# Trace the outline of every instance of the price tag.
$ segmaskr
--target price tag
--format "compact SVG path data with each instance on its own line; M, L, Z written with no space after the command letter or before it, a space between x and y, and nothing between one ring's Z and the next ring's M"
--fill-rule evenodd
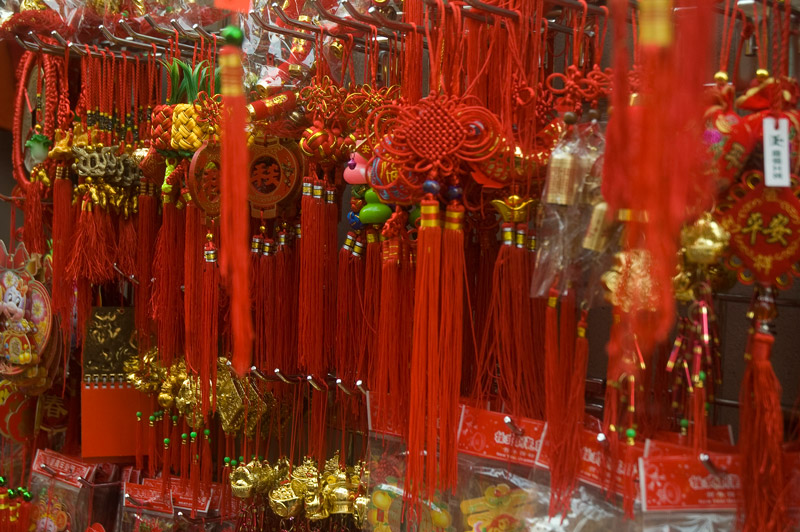
M763 119L763 152L765 172L765 183L767 187L791 187L789 148L789 122L787 118L776 119L768 116Z

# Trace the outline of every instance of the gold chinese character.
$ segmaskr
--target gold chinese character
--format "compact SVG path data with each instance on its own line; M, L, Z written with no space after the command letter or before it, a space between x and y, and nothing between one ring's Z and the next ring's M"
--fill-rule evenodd
M785 237L792 234L792 229L787 226L789 219L786 215L779 213L771 219L767 228L762 231L767 237L766 241L771 244L778 243L785 247L789 244Z
M745 234L750 234L750 246L755 245L757 234L764 232L763 218L761 213L755 212L756 213L751 213L744 228L740 231Z

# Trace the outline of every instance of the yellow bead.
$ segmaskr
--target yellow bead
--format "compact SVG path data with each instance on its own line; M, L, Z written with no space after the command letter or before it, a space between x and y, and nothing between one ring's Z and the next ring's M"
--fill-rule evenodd
M764 80L768 78L769 77L769 73L767 69L765 69L759 68L756 72L756 77L760 80Z
M714 76L714 80L719 83L726 83L730 80L727 73L723 71L718 71Z

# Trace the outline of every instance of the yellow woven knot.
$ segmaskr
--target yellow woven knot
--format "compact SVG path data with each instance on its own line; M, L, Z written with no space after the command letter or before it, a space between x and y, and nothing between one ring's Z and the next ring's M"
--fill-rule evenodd
M208 124L203 122L198 122L198 112L194 104L179 104L175 106L172 118L171 143L172 148L176 150L189 151L198 151L208 136Z

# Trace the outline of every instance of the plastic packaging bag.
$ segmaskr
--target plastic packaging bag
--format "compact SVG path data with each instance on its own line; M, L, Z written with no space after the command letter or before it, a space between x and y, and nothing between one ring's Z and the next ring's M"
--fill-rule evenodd
M36 532L48 532L55 529L61 532L84 532L88 524L87 519L91 512L91 496L89 486L94 477L96 466L47 450L38 450L32 466L30 488L33 503L32 522Z

